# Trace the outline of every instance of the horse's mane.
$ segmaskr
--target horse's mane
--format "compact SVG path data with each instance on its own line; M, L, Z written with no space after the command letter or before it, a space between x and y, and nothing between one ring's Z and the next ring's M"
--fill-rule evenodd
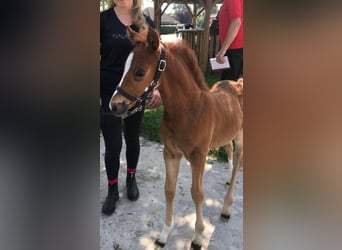
M189 71L193 77L194 80L200 89L207 91L209 89L206 83L204 78L203 73L198 65L197 57L196 56L193 50L186 45L185 42L171 42L165 44L166 49L168 49L172 55L178 59L179 60L183 61L183 64L187 66ZM171 59L172 57L170 56L171 62L167 61L168 65L170 63L175 64L180 63L173 60Z

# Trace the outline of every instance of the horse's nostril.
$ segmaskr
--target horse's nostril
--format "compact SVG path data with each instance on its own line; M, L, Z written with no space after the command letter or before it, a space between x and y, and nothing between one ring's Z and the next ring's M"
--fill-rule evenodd
M116 112L117 110L117 105L113 103L112 102L111 107L112 112Z
M109 104L111 105L111 110L114 115L119 116L120 116L125 113L128 107L128 105L124 103L113 103Z

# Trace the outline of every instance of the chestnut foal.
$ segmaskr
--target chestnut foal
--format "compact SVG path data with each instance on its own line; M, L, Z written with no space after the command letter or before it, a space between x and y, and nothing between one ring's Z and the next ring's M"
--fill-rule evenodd
M204 230L202 207L204 199L203 184L203 177L207 153L210 148L224 146L229 156L232 156L232 139L235 143L235 148L233 160L233 169L229 187L224 199L224 203L221 213L222 218L229 219L233 202L234 187L239 169L242 163L243 151L243 82L242 78L237 81L219 81L209 90L203 76L194 53L189 47L181 43L172 43L162 44L158 33L152 29L146 29L138 33L128 28L128 33L135 47L127 59L123 77L109 104L114 115L125 117L140 109L142 103L154 88L158 88L162 98L164 109L160 130L160 134L164 147L164 156L166 171L165 189L166 205L166 214L165 223L156 243L162 246L165 244L173 226L173 213L176 185L180 162L183 156L190 162L192 173L192 181L191 194L196 210L195 234L191 245L191 249L200 249L202 244L202 234Z

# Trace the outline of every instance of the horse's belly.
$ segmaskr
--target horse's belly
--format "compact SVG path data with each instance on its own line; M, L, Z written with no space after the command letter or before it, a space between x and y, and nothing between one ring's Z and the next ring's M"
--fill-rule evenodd
M212 139L209 148L214 148L226 145L231 141L233 140L237 133L237 132L235 133L227 134L223 134L215 136Z
M225 117L226 121L221 114L221 117L217 119L216 123L215 123L210 142L210 147L217 147L221 146L226 145L232 140L235 138L238 133L242 128L242 116L241 112L236 112L235 115Z

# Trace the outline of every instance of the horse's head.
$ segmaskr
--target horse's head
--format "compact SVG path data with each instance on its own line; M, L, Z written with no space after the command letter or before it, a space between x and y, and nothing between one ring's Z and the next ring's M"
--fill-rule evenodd
M158 33L153 29L145 29L138 33L128 27L127 31L130 38L135 47L129 55L126 61L123 75L121 80L109 103L109 107L114 115L122 117L126 117L129 115L134 113L141 108L143 102L151 93L156 85L160 75L160 73L165 67L165 61L161 59L161 54L165 56L165 52L161 53L162 50L160 44L160 39ZM157 79L156 78L156 72L160 69Z

